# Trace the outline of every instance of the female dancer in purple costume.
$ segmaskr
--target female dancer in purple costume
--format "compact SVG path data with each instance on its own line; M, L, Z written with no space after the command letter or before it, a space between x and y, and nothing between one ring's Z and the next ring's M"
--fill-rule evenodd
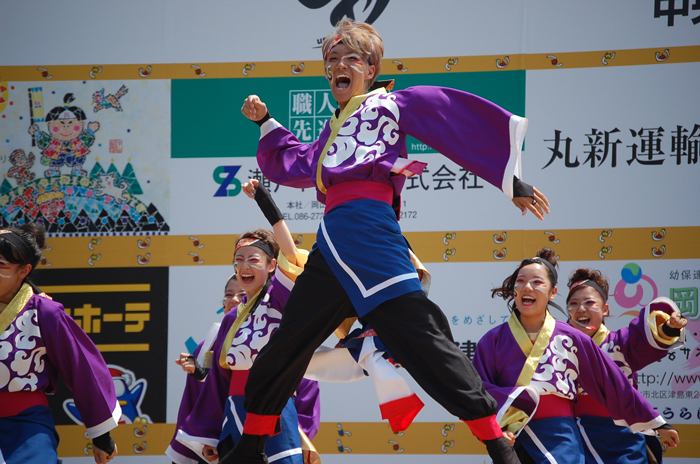
M95 462L99 464L110 462L117 454L117 448L109 433L116 427L121 416L121 410L116 397L112 377L102 356L93 342L66 312L60 303L55 302L31 284L32 273L39 263L45 243L45 231L40 225L28 224L17 229L0 230L0 462L4 464L44 464L57 462L58 436L45 394L55 392L59 374L74 393L76 406L87 429L86 436L91 439Z
M177 439L210 462L231 450L240 441L242 424L247 418L243 407L245 387L252 363L278 327L284 305L296 278L302 272L306 257L304 250L297 250L281 214L267 191L255 181L243 185L244 192L255 199L272 225L275 233L262 229L242 234L236 242L234 263L236 270L236 277L246 295L238 308L225 316L212 349L214 365L208 374L196 404L178 432ZM302 464L307 452L300 439L300 428L312 437L319 427L318 383L306 380L296 391L296 399L290 394L286 399L281 418L285 429L266 443L265 451L270 457L270 462L281 464Z
M665 357L671 349L682 345L685 337L684 328L688 321L683 318L674 302L664 297L657 298L641 309L640 314L631 321L628 326L612 332L604 324L604 320L609 314L608 295L609 283L600 271L580 268L571 275L568 284L567 309L570 316L569 325L586 334L617 364L633 386L637 389L637 371ZM661 463L661 446L653 435L634 434L627 428L616 425L605 407L581 390L573 411L582 435L587 463L603 464L646 464L650 457L647 452L651 451L655 460ZM668 447L675 447L680 443L677 430L664 428L656 431Z
M425 296L392 207L400 203L400 194L407 176L420 173L425 164L407 160L406 136L412 135L506 193L524 213L529 210L539 218L549 211L547 197L513 177L520 166L520 149L528 122L474 95L452 89L436 87L414 87L388 94L386 88L371 88L382 68L383 42L372 26L343 19L321 45L326 76L339 108L313 144L304 144L271 117L259 96L251 95L245 101L241 112L261 127L261 137L258 147L258 162L264 175L274 182L291 187L317 189L317 198L326 206L314 249L287 303L280 328L257 359L246 388L247 418L242 439L230 456L224 457L222 463L265 463L262 451L266 438L276 434L285 399L294 391L316 349L347 317L358 315L373 328L394 357L435 400L468 424L473 434L486 444L487 451L496 463L516 463L516 458L495 420L496 404L486 392L473 366L454 344L448 322L440 309Z
M553 250L544 248L537 252L537 257L523 260L514 273L506 279L501 287L493 290L493 296L500 296L508 300L512 313L508 322L489 331L478 343L474 363L488 390L499 404L498 419L509 441L513 442L522 462L580 464L585 462L581 438L571 413L580 386L594 398L606 406L617 423L627 426L635 432L665 426L665 422L637 390L632 387L615 363L602 353L589 337L566 324L553 319L546 308L557 295L557 280L556 261Z
M165 454L176 464L193 464L206 462L190 449L177 440L177 432L180 428L181 424L191 412L201 391L204 380L211 366L211 358L206 362L206 353L210 352L221 323L217 322L212 325L205 339L197 346L192 355L188 353L181 353L179 358L175 362L182 367L183 371L188 374L178 413L175 434ZM225 315L240 304L244 293L234 274L228 280L225 286L225 294L223 300L223 310Z

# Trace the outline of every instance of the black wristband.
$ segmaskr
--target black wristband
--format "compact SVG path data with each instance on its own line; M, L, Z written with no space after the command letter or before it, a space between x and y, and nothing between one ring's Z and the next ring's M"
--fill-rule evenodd
M111 456L115 449L115 444L108 431L102 435L95 437L92 441L94 446L105 452Z
M656 431L661 429L668 430L677 430L669 424L667 423L666 423L661 426L657 427L652 430Z
M264 215L272 227L278 222L283 219L283 216L273 199L269 191L260 183L257 188L255 195L255 200Z
M513 179L513 197L529 197L534 199L534 188L530 185L522 181L514 176Z
M190 374L188 374L200 381L204 380L206 377L209 371L209 369L199 365L196 359L196 358L193 357L194 367L194 372Z
M252 121L255 122L258 126L262 126L267 120L271 119L271 114L270 116L269 110L264 117L261 120L257 121Z
M667 323L664 323L661 327L662 332L668 337L671 338L680 336L681 330L680 328L674 328L670 327Z

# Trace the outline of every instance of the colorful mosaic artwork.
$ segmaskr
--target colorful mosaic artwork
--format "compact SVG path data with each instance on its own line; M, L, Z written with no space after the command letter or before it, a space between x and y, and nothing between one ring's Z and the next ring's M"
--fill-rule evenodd
M91 93L85 89L64 93L61 104L46 112L44 99L56 101L62 93L41 87L28 88L29 104L26 110L19 109L12 115L17 121L17 133L8 127L6 143L13 149L7 159L11 165L0 186L0 228L19 226L29 221L43 224L49 236L103 235L161 235L170 232L162 213L147 198L137 176L137 171L143 176L149 170L140 165L141 158L133 161L125 151L127 141L131 152L143 150L142 141L134 137L127 124L139 124L140 120L122 116L125 101L119 101L129 90L126 85L121 85L115 95L104 95L104 88ZM90 119L78 102L86 102L86 93L92 96L93 114L99 112L101 121ZM95 155L107 154L114 156L106 170ZM23 149L14 144L26 143L27 132L32 143ZM151 182L152 174L141 182ZM24 124L29 115L29 128ZM114 112L100 111L114 108ZM142 170L135 170L134 163Z
M142 192L130 162L121 174L117 172L116 168L112 163L106 173L97 162L88 176L64 175L57 177L37 179L13 188L6 178L0 187L0 228L19 226L26 222L38 222L43 224L50 235L71 236L75 234L106 235L117 235L138 233L151 234L160 234L169 232L169 227L154 205L144 203L137 197Z

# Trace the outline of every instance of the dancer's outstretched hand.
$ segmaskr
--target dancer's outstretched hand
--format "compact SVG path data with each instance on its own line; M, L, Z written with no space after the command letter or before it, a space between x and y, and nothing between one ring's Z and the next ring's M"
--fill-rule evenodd
M544 218L544 213L548 214L550 213L549 202L544 194L540 192L537 188L533 187L534 194L534 198L530 197L515 197L512 201L522 212L522 216L526 215L529 209L538 219L543 220Z
M181 353L179 359L175 360L176 364L180 365L185 372L189 374L193 374L195 370L195 364L194 360L195 360L194 356L193 356L188 353Z
M249 95L244 101L241 111L244 116L253 121L258 121L262 119L267 113L267 107L265 103L256 95Z
M678 431L674 429L659 429L655 431L661 439L663 443L669 447L673 448L677 447L680 442L680 439Z

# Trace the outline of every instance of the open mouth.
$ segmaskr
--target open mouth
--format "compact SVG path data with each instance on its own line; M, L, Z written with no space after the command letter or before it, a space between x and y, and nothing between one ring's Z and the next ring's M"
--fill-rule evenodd
M522 298L522 303L526 306L528 306L534 304L536 300L534 297L528 295L524 295Z
M335 80L335 84L337 89L339 90L343 90L347 89L350 85L351 81L349 77L345 75L338 75Z
M251 274L241 274L240 277L242 283L245 284L251 284L255 280L255 276Z
M590 318L583 316L573 320L573 322L579 326L584 328L593 330L595 327L591 325L589 325L590 323Z

